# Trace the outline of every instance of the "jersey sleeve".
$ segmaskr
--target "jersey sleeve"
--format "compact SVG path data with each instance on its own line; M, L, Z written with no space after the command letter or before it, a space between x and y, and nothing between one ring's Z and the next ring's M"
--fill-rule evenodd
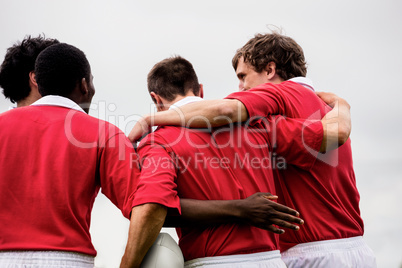
M323 127L320 120L311 120L287 118L283 116L269 116L268 120L271 126L271 136L270 138L273 149L273 156L277 158L282 157L282 161L288 164L294 165L306 170L310 169L314 164L318 156L323 138Z
M265 84L246 91L237 92L233 93L226 97L226 99L236 99L242 102L245 106L247 110L248 114L250 118L265 117L269 115L278 114L286 115L286 104L283 97L283 93L279 90L273 85L269 84Z
M138 152L141 164L141 174L136 193L134 197L133 204L135 206L147 203L157 203L174 210L169 212L174 214L181 213L180 200L177 191L177 186L176 182L177 174L177 168L172 151L171 151L169 146L163 144L163 139L156 133L151 133L141 142L138 148Z
M98 157L99 173L97 177L99 178L102 192L107 198L121 210L123 215L127 218L129 218L132 210L132 197L136 189L140 173L138 165L137 155L132 145L124 133L120 131L117 127L109 125L109 129L105 131L100 140L99 148L100 148Z

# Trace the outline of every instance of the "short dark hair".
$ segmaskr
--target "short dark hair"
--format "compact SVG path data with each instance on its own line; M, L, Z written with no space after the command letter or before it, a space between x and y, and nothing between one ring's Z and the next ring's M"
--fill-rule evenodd
M89 82L91 72L90 65L84 53L79 49L71 45L63 43L54 45L47 48L40 53L36 61L35 68L35 73L39 91L42 96L51 95L57 95L67 97L69 96L77 85L84 77Z
M153 92L170 101L174 100L177 95L185 96L190 89L196 96L199 93L200 87L196 73L191 63L185 59L179 56L175 56L163 60L156 64L154 66L149 73L147 78L148 88L149 92Z
M261 73L269 62L275 62L276 66L276 72L282 79L287 80L299 76L305 77L307 73L307 69L304 54L302 48L291 38L274 32L267 34L256 34L254 38L250 39L243 47L238 50L233 58L232 63L235 70L236 70L240 58L243 57L245 63L251 64L255 71Z
M29 35L27 36L20 42L15 43L12 47L8 48L3 62L0 68L0 85L3 89L3 93L5 97L10 99L13 104L24 99L29 95L31 90L29 82L29 73L34 71L35 61L40 52L52 45L60 43L57 39L47 39L43 36L39 35L38 37L33 38Z

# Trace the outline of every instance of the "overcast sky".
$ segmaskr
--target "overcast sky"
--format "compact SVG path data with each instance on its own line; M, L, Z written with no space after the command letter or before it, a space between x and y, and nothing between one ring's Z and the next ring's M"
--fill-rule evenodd
M360 0L320 1L305 0L279 1L219 1L215 0L193 1L77 0L64 1L44 0L0 0L0 57L2 62L7 48L28 34L35 36L41 33L78 47L85 52L91 64L96 92L90 114L114 123L127 133L141 114L149 113L154 108L148 95L146 85L146 75L153 65L164 58L179 54L192 62L204 89L206 99L222 98L237 89L237 80L231 65L231 59L236 50L255 34L267 32L275 26L282 28L284 34L291 36L303 47L308 64L308 77L312 79L318 91L331 91L346 99L352 105L352 144L357 182L361 197L361 210L365 225L365 239L376 254L379 267L399 267L402 263L402 232L400 227L402 219L402 163L400 134L402 110L399 104L402 96L402 52L402 1L397 0L365 1ZM101 194L95 204L91 231L98 254L96 261L97 267L117 267L124 250L128 222ZM11 104L0 95L0 111L6 111Z

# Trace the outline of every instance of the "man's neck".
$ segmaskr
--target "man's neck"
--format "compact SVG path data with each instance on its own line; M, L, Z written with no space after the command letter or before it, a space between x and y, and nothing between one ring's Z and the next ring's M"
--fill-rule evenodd
M169 105L173 105L179 101L188 97L192 97L196 96L192 93L190 93L184 96L178 95L174 100L167 104Z
M191 92L184 96L178 95L174 100L167 102L164 103L164 107L165 109L163 110L167 110L172 106L173 106L182 100L187 98L190 97L199 97L195 95Z
M280 77L281 76L275 75L273 79L270 79L268 83L277 84L279 84L285 81L285 80Z
M39 99L40 97L39 98L36 96L30 95L24 99L17 102L17 107L22 107L31 105L33 103Z
M30 90L31 88L29 95L25 98L23 100L17 101L17 107L22 107L31 105L33 103L42 97L40 94L37 86L32 85L31 80L30 82Z

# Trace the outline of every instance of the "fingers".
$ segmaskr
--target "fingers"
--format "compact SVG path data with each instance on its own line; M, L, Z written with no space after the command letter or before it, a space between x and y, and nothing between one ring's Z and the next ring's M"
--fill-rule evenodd
M280 234L284 233L284 230L280 228L286 228L297 231L301 228L297 225L301 225L305 223L299 216L299 212L295 210L271 200L275 200L279 197L274 195L270 193L257 193L249 197L249 200L254 204L258 204L256 207L255 212L251 213L252 217L248 217L251 221L253 225L259 228L267 230L275 233ZM261 197L265 199L262 203L259 201Z
M297 225L293 223L296 223L303 226L304 222L302 219L291 216L286 214L281 214L283 215L278 215L275 217L270 217L268 221L264 223L263 227L261 227L263 224L259 224L259 228L265 229L280 234L285 231L280 227L290 229L296 231L300 230L300 226ZM273 224L279 227L279 228L273 226L271 225Z
M139 119L130 132L128 136L128 139L133 143L138 141L146 134L150 132L151 128L148 124L147 124L145 119L141 118L142 119Z
M286 213L277 212L275 215L276 216L272 216L269 218L269 222L278 226L298 231L300 228L297 224L302 225L304 224L304 220L298 217L293 216Z
M302 219L290 216L281 216L280 218L276 217L271 217L266 221L262 221L253 225L259 228L271 231L279 234L284 233L284 230L281 228L285 228L290 229L296 231L300 230L300 226L299 226L293 223L296 223L300 225L304 224L304 222Z
M259 227L262 229L270 231L274 233L281 234L285 233L285 230L281 229L278 228L272 225L267 225L269 226Z
M274 195L263 195L263 197L269 200L274 200L278 199L278 196Z
M305 224L304 223L304 220L300 218L291 216L292 215L284 214L279 214L274 218L273 218L270 220L272 223L277 225L280 226L288 228L295 229L294 226L295 226L299 227L296 225L293 224L295 223L301 225ZM289 226L293 226L294 227L289 227ZM295 228L298 229L300 228Z
M298 211L295 210L281 204L275 203L272 205L275 210L298 217L300 215Z
M138 123L136 123L132 130L130 132L128 136L128 139L133 143L137 141L142 135L142 128L140 124Z
M263 193L261 192L260 194L260 192L253 195L261 196L269 200L273 200L278 199L278 196L274 195L271 195L273 194L267 192Z
M288 222L276 219L271 221L273 222L273 224L277 225L279 227L290 229L296 231L297 231L301 228L299 226Z
M316 95L323 99L324 101L324 99L333 100L337 100L335 99L339 98L336 94L329 92L316 92Z
M336 95L332 93L326 92L316 92L317 96L321 98L322 100L330 106L333 107L335 103L335 102L339 100L339 97Z
M280 213L279 211L274 219L274 220L276 219L288 222L296 223L301 225L304 224L304 220L299 217L297 217L284 213Z

